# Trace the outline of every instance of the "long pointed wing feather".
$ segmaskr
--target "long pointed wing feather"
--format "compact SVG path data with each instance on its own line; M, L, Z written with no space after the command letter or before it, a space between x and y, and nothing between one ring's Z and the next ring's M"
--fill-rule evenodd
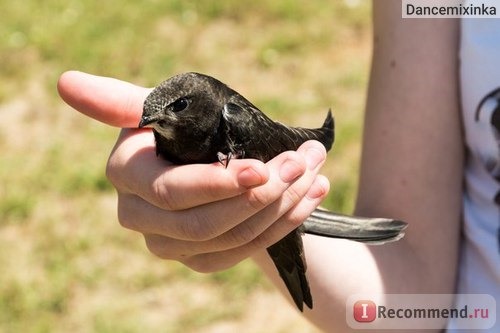
M328 114L323 127L315 129L299 128L289 127L281 123L273 121L252 104L240 96L225 105L222 116L226 124L227 132L227 136L230 141L237 143L245 152L246 157L256 158L266 162L282 152L289 150L295 150L303 143L308 140L314 139L323 143L327 149L330 149L334 139L333 130L333 118L330 111ZM244 137L246 141L242 141Z

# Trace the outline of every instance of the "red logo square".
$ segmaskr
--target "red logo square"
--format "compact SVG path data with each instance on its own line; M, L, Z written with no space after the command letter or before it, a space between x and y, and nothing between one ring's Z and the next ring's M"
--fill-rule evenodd
M354 304L353 309L353 315L354 319L358 322L371 322L375 320L376 316L376 306L374 302L370 300L359 300Z

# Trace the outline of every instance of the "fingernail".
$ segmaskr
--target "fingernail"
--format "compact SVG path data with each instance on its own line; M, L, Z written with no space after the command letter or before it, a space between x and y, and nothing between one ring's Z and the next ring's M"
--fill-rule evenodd
M328 181L325 177L321 176L318 176L313 183L306 194L306 197L312 200L315 199L319 198L323 196L327 193L329 189L329 185Z
M283 182L288 183L293 181L303 174L304 170L304 169L297 161L288 159L281 165L279 173L280 177Z
M305 154L305 158L308 168L312 170L316 168L324 159L324 155L319 149L313 148L308 148Z
M250 187L260 185L264 183L265 182L265 178L259 173L255 170L250 167L245 169L239 173L237 178L239 184L245 187Z

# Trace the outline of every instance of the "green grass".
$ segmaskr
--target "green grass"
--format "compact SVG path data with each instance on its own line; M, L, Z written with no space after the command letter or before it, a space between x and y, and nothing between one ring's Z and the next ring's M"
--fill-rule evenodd
M259 330L301 332L311 330L280 298L252 262L244 262L229 270L209 275L195 273L178 263L161 261L148 253L140 235L125 230L117 224L115 191L104 176L106 160L119 131L84 117L68 108L58 97L55 88L58 76L65 70L76 69L152 86L173 74L184 71L200 71L218 77L243 94L272 117L292 125L317 126L321 124L328 108L332 107L336 120L336 143L323 172L332 180L332 190L324 205L347 214L354 206L363 104L367 80L370 43L369 4L365 1L230 1L113 1L78 0L16 1L0 0L2 15L0 28L0 186L0 332L216 332L227 326L242 332L256 331L253 303L272 299L272 308L262 309L257 318L263 318L270 311L289 311L274 316L272 325L264 318Z

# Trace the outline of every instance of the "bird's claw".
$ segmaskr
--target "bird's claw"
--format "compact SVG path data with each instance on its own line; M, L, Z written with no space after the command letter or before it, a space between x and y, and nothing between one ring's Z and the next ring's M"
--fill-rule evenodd
M227 155L221 152L218 152L217 155L218 161L226 168L228 167L229 161L230 161L232 157L232 153L230 151Z
M244 157L242 153L238 153L228 152L228 154L227 155L221 152L218 152L217 155L218 160L220 164L222 164L226 169L231 159L236 158L236 159Z

